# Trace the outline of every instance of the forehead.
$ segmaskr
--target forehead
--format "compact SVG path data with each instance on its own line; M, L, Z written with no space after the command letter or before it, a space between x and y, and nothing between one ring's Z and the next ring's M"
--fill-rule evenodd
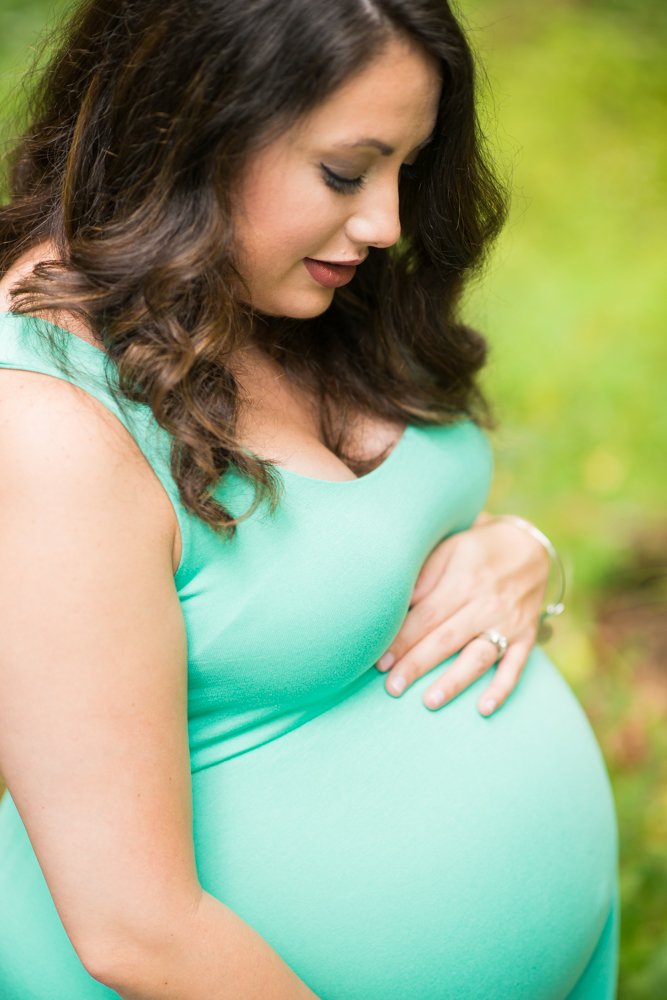
M336 91L307 117L300 130L302 141L357 145L369 136L392 149L413 142L414 146L429 135L435 123L441 87L441 78L437 62L418 45L403 37L394 37L370 64Z

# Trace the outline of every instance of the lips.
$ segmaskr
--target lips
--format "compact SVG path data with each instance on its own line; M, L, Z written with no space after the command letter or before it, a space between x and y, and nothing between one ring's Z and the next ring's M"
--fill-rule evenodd
M312 278L322 286L328 288L340 287L351 281L354 276L357 264L333 263L306 257L303 262Z

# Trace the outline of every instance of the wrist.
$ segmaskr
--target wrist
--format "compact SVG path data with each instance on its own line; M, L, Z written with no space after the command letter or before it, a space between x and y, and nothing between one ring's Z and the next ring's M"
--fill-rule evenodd
M563 600L566 587L565 573L561 558L551 540L531 522L517 515L497 515L492 518L493 522L509 524L529 534L539 542L548 555L550 560L552 573L556 581L555 597L546 606L540 616L540 622L544 621L547 617L560 615L564 610Z

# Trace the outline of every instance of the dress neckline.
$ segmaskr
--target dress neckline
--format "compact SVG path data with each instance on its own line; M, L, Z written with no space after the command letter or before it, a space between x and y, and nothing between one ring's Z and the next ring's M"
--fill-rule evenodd
M368 473L349 480L334 480L324 479L299 473L273 462L281 475L316 484L326 484L336 488L353 487L366 480L378 478L387 465L391 465L394 458L403 448L409 435L415 428L411 425L407 425L400 437L386 458L376 467Z
M391 465L397 455L404 447L409 435L415 428L411 425L406 425L405 429L387 457L376 467L368 473L349 480L331 480L307 475L294 471L275 462L271 462L281 475L294 480L299 480L305 483L324 484L337 488L353 488L362 481L378 479L387 465ZM19 320L32 319L51 327L68 337L70 343L73 341L82 346L83 353L91 357L97 357L105 365L108 354L90 342L53 322L39 317L5 311L0 313L0 317L7 316Z

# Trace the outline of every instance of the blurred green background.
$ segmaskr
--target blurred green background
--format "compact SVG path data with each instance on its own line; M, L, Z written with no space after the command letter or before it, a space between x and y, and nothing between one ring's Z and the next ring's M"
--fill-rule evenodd
M514 189L511 221L482 284L469 296L468 313L489 336L493 354L485 382L500 425L495 435L497 470L492 509L524 514L544 529L565 555L570 583L566 615L558 621L549 651L581 699L601 742L614 787L620 825L622 918L619 996L622 1000L667 999L667 428L667 1L656 0L465 0L461 5L490 80L485 128Z
M511 221L484 277L467 296L466 313L489 337L493 355L484 381L500 426L494 434L498 469L491 510L527 515L547 532L564 554L570 582L567 613L557 624L549 651L583 702L605 752L619 812L623 916L619 1000L666 1000L667 988L667 402L667 0L460 0L459 6L488 75L484 128L514 191ZM47 0L0 0L0 93L4 134L23 99L17 85L32 57L37 38L67 0L55 6Z
M558 622L549 651L581 699L598 735L612 778L619 816L621 851L622 941L619 986L620 1000L667 999L667 448L667 1L661 0L466 0L461 4L490 81L485 127L514 189L511 221L482 284L469 296L468 313L489 336L493 354L485 382L500 425L495 435L497 471L492 510L524 514L544 529L565 556L570 584L566 615Z

